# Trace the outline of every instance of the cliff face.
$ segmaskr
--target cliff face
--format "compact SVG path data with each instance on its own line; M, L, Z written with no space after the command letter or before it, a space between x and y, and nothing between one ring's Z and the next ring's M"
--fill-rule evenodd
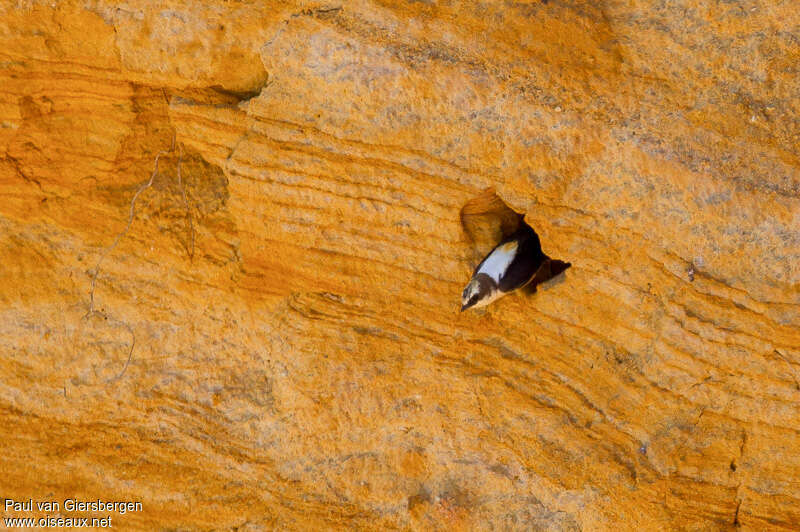
M47 2L17 0L0 5L0 417L0 489L9 498L139 500L145 509L114 518L116 527L183 528L650 529L788 529L800 523L800 80L800 15L794 2L643 2L557 0L495 4L363 1L329 3L172 0L161 2L99 0ZM532 297L510 296L479 312L458 313L460 292L469 277L471 251L458 221L461 205L490 185L540 233L545 252L574 266Z

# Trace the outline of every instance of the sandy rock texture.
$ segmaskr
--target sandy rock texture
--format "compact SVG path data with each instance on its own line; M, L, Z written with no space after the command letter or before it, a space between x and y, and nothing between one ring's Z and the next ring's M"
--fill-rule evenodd
M144 510L115 516L115 529L690 530L788 530L800 527L800 10L794 0L544 0L515 2L163 0L7 0L0 7L0 490L11 499L141 500ZM546 253L573 263L571 270L530 297L511 295L482 311L459 313L460 293L470 276L470 248L459 223L459 208L490 185L538 230Z

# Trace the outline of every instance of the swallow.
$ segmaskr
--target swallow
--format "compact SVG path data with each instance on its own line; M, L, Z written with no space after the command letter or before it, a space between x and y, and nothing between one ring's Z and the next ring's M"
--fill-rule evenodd
M531 293L536 292L536 286L558 275L570 267L571 263L549 258L542 250L539 238L533 228L524 221L524 216L512 210L489 188L466 204L461 211L462 225L473 243L476 251L490 243L499 241L475 268L471 279L463 291L461 311L485 306L507 294L522 288Z

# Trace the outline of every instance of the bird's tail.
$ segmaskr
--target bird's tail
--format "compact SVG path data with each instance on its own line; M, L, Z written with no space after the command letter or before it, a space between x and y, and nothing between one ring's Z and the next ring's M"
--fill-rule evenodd
M526 286L527 290L532 293L536 291L536 286L547 281L563 272L572 265L570 263L546 257L544 261L532 279Z

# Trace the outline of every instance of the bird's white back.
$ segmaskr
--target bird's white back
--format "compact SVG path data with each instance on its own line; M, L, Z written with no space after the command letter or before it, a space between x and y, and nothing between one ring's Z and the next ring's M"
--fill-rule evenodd
M509 264L512 262L517 253L518 247L516 242L510 242L496 248L484 261L477 273L484 273L499 283L500 278L507 269Z

